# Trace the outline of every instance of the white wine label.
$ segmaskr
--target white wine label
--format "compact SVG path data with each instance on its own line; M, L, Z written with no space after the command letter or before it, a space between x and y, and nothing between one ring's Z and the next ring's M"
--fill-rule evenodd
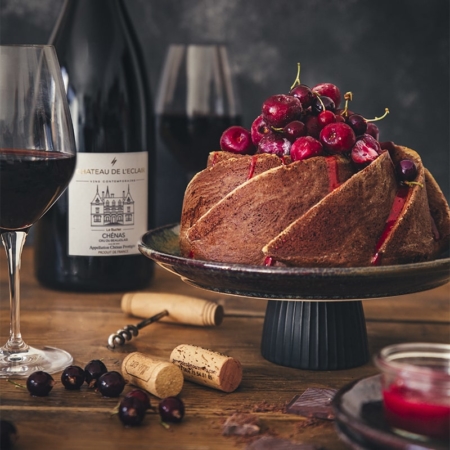
M68 190L69 211L68 216L69 237L68 250L70 256L120 256L140 253L136 244L147 230L148 198L148 152L114 153L77 153L77 164L74 176L70 183Z

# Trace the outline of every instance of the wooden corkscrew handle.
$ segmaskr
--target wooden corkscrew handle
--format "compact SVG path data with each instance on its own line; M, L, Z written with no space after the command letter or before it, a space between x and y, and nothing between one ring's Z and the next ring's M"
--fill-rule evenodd
M222 322L224 315L224 311L223 306L214 302L195 297L177 294L156 292L134 292L124 294L121 303L121 309L126 313L137 317L144 318L149 317L163 310L167 310L170 313L161 321L166 322L188 325L201 326L219 326Z

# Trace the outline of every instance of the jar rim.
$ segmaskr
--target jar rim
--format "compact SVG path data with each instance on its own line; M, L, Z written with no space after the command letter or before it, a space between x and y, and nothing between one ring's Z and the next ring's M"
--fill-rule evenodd
M385 347L375 355L374 360L375 365L381 370L385 372L398 372L407 373L411 375L424 375L443 381L450 382L450 344L432 343L416 342L414 343L408 343L396 344ZM410 362L405 362L407 359L416 358L420 359L421 357L444 361L444 370L437 370L425 365L414 364Z

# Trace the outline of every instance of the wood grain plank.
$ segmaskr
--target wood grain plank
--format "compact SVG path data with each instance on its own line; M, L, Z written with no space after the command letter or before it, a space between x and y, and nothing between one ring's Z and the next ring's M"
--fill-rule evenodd
M99 393L84 386L80 391L66 391L59 381L60 374L55 374L56 385L48 397L41 398L31 397L25 389L0 378L0 417L14 421L19 429L20 438L17 448L38 450L52 448L79 449L145 449L150 448L200 450L245 449L249 439L222 436L222 423L236 411L255 414L260 418L266 434L331 449L342 450L347 447L338 438L331 421L311 421L303 417L283 413L284 406L296 395L311 387L339 389L351 381L378 373L371 361L359 368L336 371L306 371L274 365L261 357L260 350L265 301L242 299L199 290L184 284L176 276L157 268L155 281L149 289L158 292L172 292L194 295L223 303L227 314L220 327L200 327L155 323L142 330L137 338L113 351L106 347L108 335L129 323L136 323L139 319L127 316L119 309L122 293L104 294L85 294L53 291L40 287L32 272L32 249L26 247L22 269L22 332L27 342L33 345L51 344L68 350L74 357L75 363L83 367L90 359L102 359L110 370L119 370L124 357L134 350L168 360L171 351L179 344L193 344L234 356L242 362L244 372L242 383L236 391L229 394L185 381L181 395L186 405L186 416L184 421L167 429L160 425L156 415L149 413L141 427L125 429L111 412L119 399L101 397ZM431 291L394 298L364 301L371 356L389 344L412 341L448 342L450 334L449 307L449 285ZM8 299L5 259L0 257L0 339L6 340L9 328ZM153 406L159 400L152 397ZM134 388L126 385L125 392Z

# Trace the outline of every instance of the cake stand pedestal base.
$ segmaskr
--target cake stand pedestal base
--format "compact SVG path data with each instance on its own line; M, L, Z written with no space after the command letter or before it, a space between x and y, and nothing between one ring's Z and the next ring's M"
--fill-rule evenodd
M362 301L321 301L313 302L269 300L267 305L262 338L261 349L262 356L269 361L279 365L301 369L316 370L331 370L346 369L363 365L369 361L368 341Z

